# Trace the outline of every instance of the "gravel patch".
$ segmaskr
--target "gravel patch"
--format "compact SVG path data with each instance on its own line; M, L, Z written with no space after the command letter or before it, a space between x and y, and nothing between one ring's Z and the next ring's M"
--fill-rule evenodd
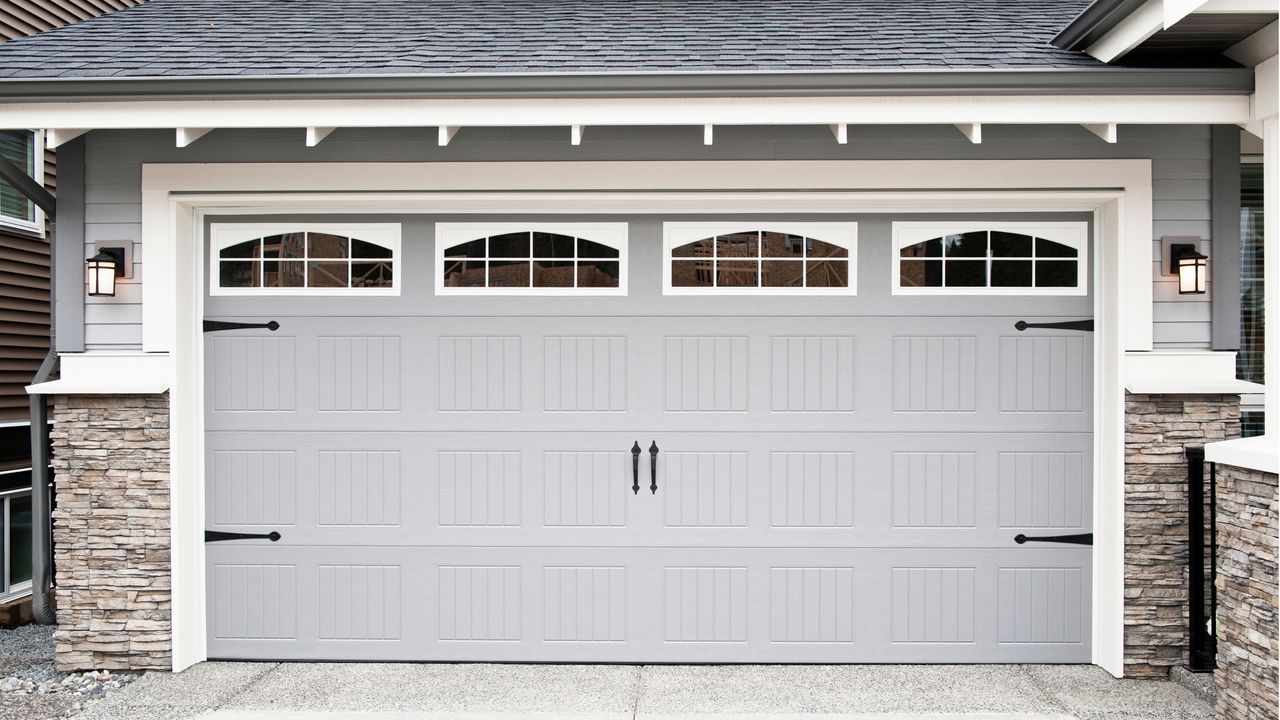
M0 629L0 699L0 720L35 720L39 718L62 718L74 716L94 702L132 682L137 677L129 673L114 673L105 670L68 673L57 671L53 659L53 627L30 625L9 629Z

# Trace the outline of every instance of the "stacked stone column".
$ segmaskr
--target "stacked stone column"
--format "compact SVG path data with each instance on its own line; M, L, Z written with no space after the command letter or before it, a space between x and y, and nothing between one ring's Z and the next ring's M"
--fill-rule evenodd
M114 395L57 396L54 400L52 443L56 493L53 520L57 618L56 663L62 670L171 668L169 436L168 396Z

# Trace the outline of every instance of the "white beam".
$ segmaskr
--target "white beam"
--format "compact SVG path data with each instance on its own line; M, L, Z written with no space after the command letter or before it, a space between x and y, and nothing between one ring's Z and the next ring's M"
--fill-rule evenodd
M848 141L848 128L847 123L838 123L829 126L838 144L845 145Z
M1207 0L1163 0L1163 29L1167 30L1189 15L1198 10L1206 4Z
M1112 144L1116 143L1118 139L1118 127L1116 123L1084 123L1083 127L1093 133L1106 142Z
M714 128L713 124L704 124L703 144L709 146L713 144L714 138Z
M1104 62L1109 63L1121 57L1164 28L1165 17L1163 0L1148 0L1144 4L1131 13L1101 38L1085 49L1086 53Z
M45 133L46 147L52 150L88 132L88 129L66 128L60 129L47 129Z
M176 146L180 148L187 147L211 131L213 128L200 128L178 127L175 132L175 136Z
M982 125L979 123L964 123L955 125L960 131L971 143L976 144L982 143Z
M0 102L0 128L103 129L139 129L199 127L236 128L376 127L424 127L424 117L434 118L446 142L461 127L675 126L736 125L828 125L832 117L855 118L858 125L914 125L975 123L1035 125L1100 123L1143 124L1234 124L1250 120L1248 95L1037 95L873 96L778 98L745 97L673 98L499 98L462 101L430 98L354 100L344 99L162 100L158 101Z
M448 146L459 130L460 126L441 125L438 129L438 146L443 147Z
M331 127L318 127L312 126L306 128L306 147L315 147L337 128Z
M584 126L576 124L570 126L571 132L571 145L577 146L581 145L584 131Z

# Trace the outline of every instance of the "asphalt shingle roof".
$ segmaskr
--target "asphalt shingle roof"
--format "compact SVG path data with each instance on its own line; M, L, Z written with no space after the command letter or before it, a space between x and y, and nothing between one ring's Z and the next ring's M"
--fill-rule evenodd
M1089 4L1089 0L154 0L146 4L0 46L0 78L175 77L197 76L654 72L708 72L1102 68L1102 64L1084 54L1050 47L1049 40Z

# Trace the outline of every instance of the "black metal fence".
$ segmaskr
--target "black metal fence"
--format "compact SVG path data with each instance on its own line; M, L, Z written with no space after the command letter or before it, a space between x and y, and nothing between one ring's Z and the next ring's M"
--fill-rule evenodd
M1215 582L1216 574L1216 466L1212 463L1205 464L1203 447L1187 447L1185 451L1188 462L1188 519L1189 669L1194 672L1210 672L1216 667L1216 617L1217 599ZM1209 472L1208 483L1205 476L1206 466Z

